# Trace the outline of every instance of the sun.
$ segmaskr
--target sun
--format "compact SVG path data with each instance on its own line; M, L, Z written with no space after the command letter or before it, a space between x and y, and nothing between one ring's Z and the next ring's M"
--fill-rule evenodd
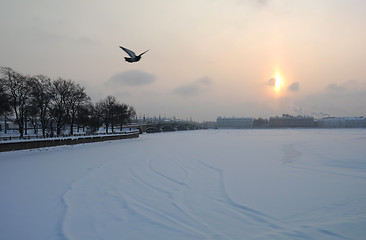
M274 84L275 88L275 91L278 92L281 90L281 85L282 87L283 82L279 74L276 74L275 79L275 86Z

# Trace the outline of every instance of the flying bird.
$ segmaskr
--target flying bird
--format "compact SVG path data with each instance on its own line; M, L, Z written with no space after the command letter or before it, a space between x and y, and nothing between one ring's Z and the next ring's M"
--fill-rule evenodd
M136 55L134 52L128 49L121 46L119 47L126 52L130 57L131 58L125 57L125 61L129 62L130 63L138 62L141 58L142 55L149 51L149 50L146 51L137 56Z

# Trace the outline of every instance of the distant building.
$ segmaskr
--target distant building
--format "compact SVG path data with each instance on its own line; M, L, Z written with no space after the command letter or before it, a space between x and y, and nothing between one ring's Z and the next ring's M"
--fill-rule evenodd
M230 118L226 118L218 117L217 120L217 124L218 128L232 128L236 129L247 128L253 128L253 124L254 120L253 118L236 118L234 117Z
M203 122L202 124L202 128L207 129L216 129L217 127L217 122L205 121L207 122Z
M259 118L255 118L257 119L254 119L253 126L255 128L267 128L268 126L268 119Z
M332 118L325 118L318 120L318 127L321 128L365 128L366 126L366 118L364 117L334 117Z
M314 119L313 117L299 116L292 116L284 113L282 117L270 117L269 120L269 127L272 128L313 128L314 126Z

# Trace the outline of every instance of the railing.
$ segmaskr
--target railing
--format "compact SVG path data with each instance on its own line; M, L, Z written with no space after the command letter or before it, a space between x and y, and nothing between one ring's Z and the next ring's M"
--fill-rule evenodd
M109 133L102 132L90 134L84 133L86 132L81 133L67 134L61 134L60 136L54 135L52 136L48 134L44 137L42 136L44 135L26 135L22 137L18 136L1 136L2 134L0 133L0 142L5 141L12 141L16 140L20 141L24 140L41 139L48 139L67 138L87 137L98 136L110 135L119 134L123 134L139 132L139 131L140 130L136 129L135 130L125 131L116 131Z

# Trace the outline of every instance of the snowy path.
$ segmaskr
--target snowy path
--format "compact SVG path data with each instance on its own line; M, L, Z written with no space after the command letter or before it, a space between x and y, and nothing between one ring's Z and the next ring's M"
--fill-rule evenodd
M50 148L46 150L13 152L0 154L0 186L3 194L0 199L0 239L170 239L362 239L366 233L366 131L346 131L326 130L321 132L310 130L221 130L143 135L139 139L108 142L69 147ZM27 181L16 181L22 175ZM42 231L41 225L46 223L46 228ZM23 199L14 201L16 196ZM45 191L38 191L40 186Z

